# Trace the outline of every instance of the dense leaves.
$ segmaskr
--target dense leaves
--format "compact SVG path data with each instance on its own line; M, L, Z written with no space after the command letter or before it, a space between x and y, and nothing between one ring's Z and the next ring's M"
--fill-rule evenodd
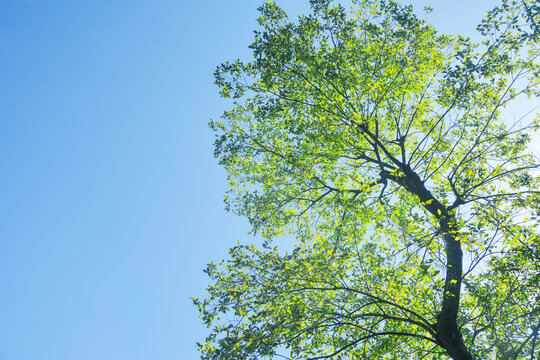
M509 122L503 110L517 98L539 96L540 6L535 0L507 1L490 11L478 28L486 41L476 45L466 38L441 34L414 15L411 7L403 7L392 1L358 0L351 11L325 0L311 0L312 13L293 22L274 2L261 5L251 62L236 61L220 65L215 74L222 96L236 98L234 108L210 124L217 134L215 154L228 173L230 189L226 197L227 208L250 219L254 232L264 236L264 247L240 246L231 249L229 260L209 265L206 271L212 280L207 300L193 299L212 334L199 346L204 359L291 358L307 359L482 358L533 359L539 351L540 301L540 256L538 222L540 216L539 163L527 150L531 132L539 129L538 116ZM274 239L283 234L292 234L298 242L288 254L279 250Z

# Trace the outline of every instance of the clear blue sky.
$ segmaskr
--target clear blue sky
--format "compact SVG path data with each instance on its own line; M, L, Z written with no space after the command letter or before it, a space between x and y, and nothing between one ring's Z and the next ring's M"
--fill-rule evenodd
M207 280L202 271L207 262L225 257L227 249L238 241L251 242L246 221L224 212L225 175L213 158L213 137L206 124L211 117L218 117L227 107L212 84L214 67L224 60L248 57L259 1L221 1L1 0L0 13L0 360L78 360L199 359L194 342L203 339L206 334L188 297L203 295ZM447 32L472 34L474 25L493 1L440 1L431 1L435 13L427 17ZM307 1L278 1L295 15L305 10Z

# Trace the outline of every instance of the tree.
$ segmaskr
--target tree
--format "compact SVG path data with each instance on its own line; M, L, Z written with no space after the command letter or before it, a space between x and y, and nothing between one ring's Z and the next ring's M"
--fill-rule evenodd
M216 131L215 154L227 171L230 188L226 196L227 208L249 219L254 232L264 236L262 247L238 245L230 250L230 260L210 264L206 270L212 281L207 299L193 299L211 333L200 347L203 359L395 359L532 359L540 357L540 254L538 220L540 215L539 162L527 150L531 132L539 129L539 117L505 122L504 109L517 98L539 96L540 4L534 0L506 1L489 12L478 28L485 40L479 45L464 37L441 34L414 14L412 8L387 0L355 0L351 12L327 0L311 0L312 13L293 22L274 2L260 6L259 29L255 34L252 62L233 61L220 65L215 74L222 96L235 99L234 108L209 125ZM281 234L293 235L298 243L284 253L275 244Z

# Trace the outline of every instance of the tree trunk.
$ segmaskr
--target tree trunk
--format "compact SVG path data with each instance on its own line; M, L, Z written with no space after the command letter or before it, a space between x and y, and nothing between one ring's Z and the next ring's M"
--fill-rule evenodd
M441 229L444 235L446 246L447 263L445 285L442 307L437 319L436 330L436 336L439 343L447 352L452 359L459 360L473 360L473 358L463 341L461 333L458 328L457 319L459 309L462 269L462 256L461 243L457 241L451 225L448 224L452 222L455 224L455 219L453 215L451 220L445 219L441 220Z
M401 168L404 176L397 176L387 171L380 172L381 177L394 181L413 194L418 196L423 207L439 220L439 230L445 240L447 261L446 268L446 274L442 306L437 318L436 331L436 340L440 346L444 348L453 360L474 360L463 340L457 324L462 278L462 260L463 254L460 242L457 238L457 222L453 211L451 211L433 196L416 173L407 165L402 164Z

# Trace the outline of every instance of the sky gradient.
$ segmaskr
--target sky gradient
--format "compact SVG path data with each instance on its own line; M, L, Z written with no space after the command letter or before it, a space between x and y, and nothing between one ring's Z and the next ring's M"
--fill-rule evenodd
M238 241L260 243L247 234L249 227L245 220L224 212L225 175L213 157L213 135L206 124L227 109L229 103L220 99L211 74L220 62L237 58L248 59L259 1L130 1L4 0L0 2L0 325L0 360L199 359L194 341L203 340L205 332L188 297L203 295L208 281L202 270L209 261L226 257L227 249ZM474 27L494 1L440 1L414 1L419 10L429 2L435 11L426 18L444 32L473 35ZM307 10L307 0L278 1L293 17Z

